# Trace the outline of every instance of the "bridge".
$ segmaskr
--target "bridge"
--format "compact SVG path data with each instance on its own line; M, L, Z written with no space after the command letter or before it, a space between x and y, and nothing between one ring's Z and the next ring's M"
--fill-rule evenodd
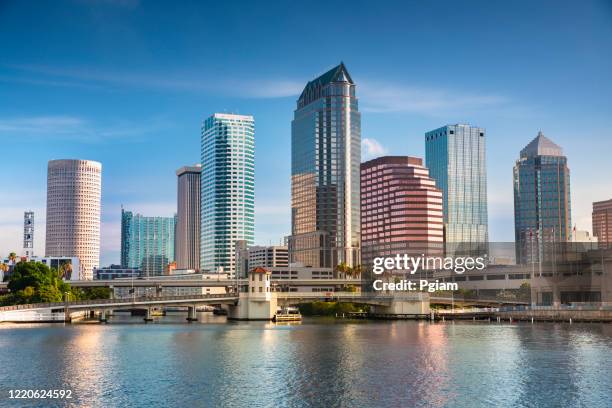
M240 286L249 284L247 279L237 279L232 280L224 279L164 279L148 278L130 279L123 278L111 280L83 280L65 281L72 287L84 288L99 287L162 287L174 288L179 287L232 287L237 284ZM355 285L359 285L363 282L359 279L279 279L271 281L273 286L291 285L292 286L319 286ZM0 289L7 289L7 282L0 282Z
M237 319L264 319L268 316L272 317L276 311L277 306L286 306L318 301L347 302L371 306L374 313L379 316L425 316L429 314L429 305L484 306L525 305L525 303L495 299L469 299L439 296L431 296L427 293L421 292L394 294L371 292L277 292L259 294L226 292L219 294L203 294L180 296L146 296L105 299L70 301L51 303L42 303L0 307L0 321L40 320L51 321L70 321L75 312L98 311L101 321L106 321L113 310L141 309L145 311L145 321L151 320L151 309L166 307L186 307L188 311L187 320L196 320L196 306L207 305L225 305L228 310L233 311ZM248 310L249 306L258 312L245 313L244 309ZM223 286L230 282L224 281ZM156 283L148 281L149 285Z

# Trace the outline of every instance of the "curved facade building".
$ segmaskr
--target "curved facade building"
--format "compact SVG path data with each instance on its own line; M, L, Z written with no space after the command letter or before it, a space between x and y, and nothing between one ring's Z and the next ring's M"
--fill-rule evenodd
M102 168L101 163L87 160L69 160L50 160L48 165L46 230L46 242L45 255L51 257L61 256L79 258L80 264L79 279L93 279L93 268L99 266L100 248L100 215L101 193L101 176Z
M362 262L366 269L371 268L375 257L392 257L398 254L437 256L443 255L443 203L441 190L437 188L427 169L420 158L404 156L383 156L361 164L361 216Z
M175 242L175 257L177 265L177 269L190 269L199 270L200 266L200 207L201 199L200 195L201 171L201 165L181 167L176 173L178 178L177 199L177 218Z

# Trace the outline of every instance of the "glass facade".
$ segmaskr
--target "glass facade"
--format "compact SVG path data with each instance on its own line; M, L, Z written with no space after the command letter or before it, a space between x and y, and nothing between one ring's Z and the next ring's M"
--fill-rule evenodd
M567 164L567 159L563 154L562 149L547 138L541 133L521 151L519 160L515 164L513 173L514 189L515 233L517 262L524 264L546 260L548 253L552 258L553 254L545 248L554 247L553 243L570 242L571 236L570 173Z
M487 253L488 233L488 225L485 129L463 124L443 126L425 134L426 164L430 171L430 175L436 182L436 186L443 192L443 203L445 250L448 255L459 254L474 254L480 256Z
M201 138L201 223L200 246L200 267L202 271L216 272L221 270L233 277L236 267L235 246L236 240L244 240L249 245L254 245L255 158L254 118L251 116L216 113L203 122Z
M144 276L156 276L164 274L169 264L174 261L175 217L148 217L128 211L122 210L121 237L121 267L126 268L140 269Z
M290 262L300 262L307 266L320 267L332 267L343 261L352 266L360 263L360 185L361 121L354 84L344 65L341 64L307 84L298 101L292 124L292 232L289 242Z

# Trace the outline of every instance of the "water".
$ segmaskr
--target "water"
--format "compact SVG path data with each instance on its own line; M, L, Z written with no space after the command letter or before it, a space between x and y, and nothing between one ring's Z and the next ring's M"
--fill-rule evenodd
M168 407L485 407L606 407L612 402L612 325L594 324L530 324L394 322L374 322L308 318L300 325L282 325L260 322L226 323L224 317L201 312L201 323L185 324L185 314L173 314L146 325L138 318L118 316L109 324L72 324L0 325L0 407L21 406ZM74 399L67 401L7 400L9 389L71 389Z

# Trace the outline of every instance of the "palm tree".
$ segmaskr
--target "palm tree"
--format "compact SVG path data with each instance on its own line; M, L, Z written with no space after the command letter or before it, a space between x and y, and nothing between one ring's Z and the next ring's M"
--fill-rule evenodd
M353 275L357 278L359 278L361 276L363 269L361 265L355 265L357 266L353 267Z
M335 267L335 271L339 279L341 276L340 274L346 274L349 267L345 262L342 262Z

